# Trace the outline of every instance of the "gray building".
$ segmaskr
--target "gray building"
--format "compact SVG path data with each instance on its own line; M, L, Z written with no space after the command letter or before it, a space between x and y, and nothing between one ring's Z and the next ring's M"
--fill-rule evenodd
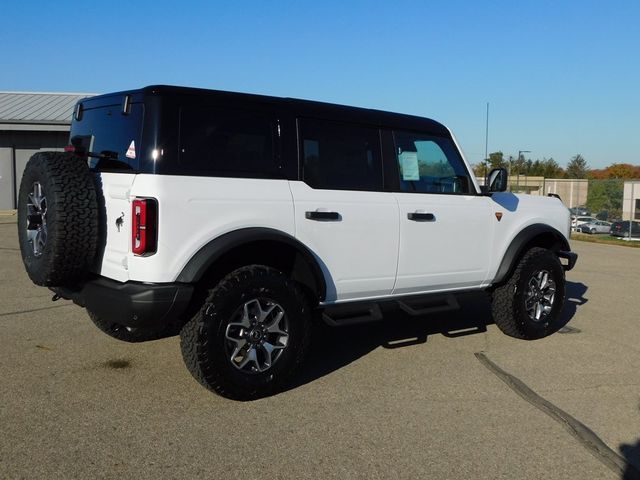
M0 92L0 210L16 209L16 199L24 168L31 155L40 150L52 150L62 151L68 143L70 124L75 103L80 99L92 94L44 93Z

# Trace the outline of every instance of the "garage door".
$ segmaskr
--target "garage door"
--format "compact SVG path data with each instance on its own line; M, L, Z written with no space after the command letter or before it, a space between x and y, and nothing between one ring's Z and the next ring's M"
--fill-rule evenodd
M39 149L21 149L17 148L15 152L16 158L16 192L20 191L19 190L20 184L25 167L28 161L33 154L39 151Z
M14 208L14 188L12 158L12 148L0 148L0 210L9 210Z

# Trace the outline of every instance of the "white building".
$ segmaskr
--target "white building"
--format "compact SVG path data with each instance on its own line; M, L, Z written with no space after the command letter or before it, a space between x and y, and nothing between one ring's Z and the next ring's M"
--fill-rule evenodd
M632 181L624 181L623 202L622 208L623 212L622 220L640 220L640 181L636 180Z

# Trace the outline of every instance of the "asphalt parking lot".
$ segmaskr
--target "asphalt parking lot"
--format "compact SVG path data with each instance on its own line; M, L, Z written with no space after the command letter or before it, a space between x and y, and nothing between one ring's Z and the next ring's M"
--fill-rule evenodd
M568 325L563 332L533 343L506 338L491 322L488 306L482 295L467 296L458 312L418 319L405 318L398 312L386 312L385 322L356 328L317 328L307 369L289 390L272 397L242 404L218 397L196 384L182 364L177 337L136 345L117 342L96 329L81 309L63 300L52 304L50 291L31 285L21 265L14 217L0 217L0 478L273 478L380 478L593 479L638 478L640 462L640 249L572 242L580 257L577 267L568 274L568 300L564 313Z

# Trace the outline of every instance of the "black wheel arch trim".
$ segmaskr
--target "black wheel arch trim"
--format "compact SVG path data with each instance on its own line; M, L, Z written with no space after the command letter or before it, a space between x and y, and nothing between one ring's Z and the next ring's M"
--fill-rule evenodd
M274 229L262 227L252 227L237 230L224 234L210 241L194 254L177 277L176 282L187 283L193 283L199 281L210 267L226 253L238 247L256 242L265 241L279 242L291 247L304 259L310 268L318 289L317 293L319 301L324 301L326 294L326 281L318 262L314 255L307 247L294 237L284 232Z
M504 282L515 269L517 262L529 247L542 246L534 240L539 239L546 242L545 248L551 248L560 258L567 258L571 252L572 261L570 261L567 270L573 267L577 258L576 254L572 252L566 237L553 227L543 224L534 224L525 228L517 234L510 244L505 253L492 283L497 284Z

